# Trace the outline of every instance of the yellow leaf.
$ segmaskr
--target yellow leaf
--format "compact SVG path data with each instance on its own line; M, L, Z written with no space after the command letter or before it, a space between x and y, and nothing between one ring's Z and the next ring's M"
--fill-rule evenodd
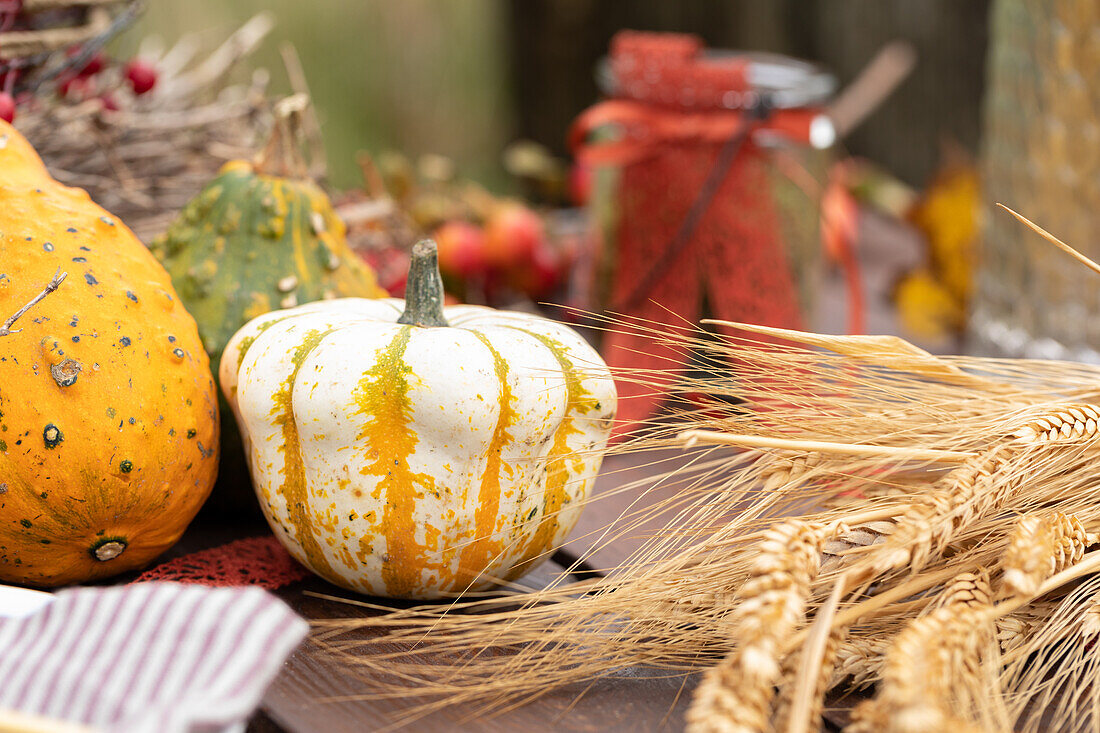
M925 236L928 242L932 277L957 301L964 307L971 293L980 213L980 183L976 168L972 164L960 165L956 164L940 172L908 218Z
M964 326L965 310L960 301L928 271L918 270L910 274L901 281L896 289L895 296L900 319L905 327L917 336L930 339L938 339L960 330Z

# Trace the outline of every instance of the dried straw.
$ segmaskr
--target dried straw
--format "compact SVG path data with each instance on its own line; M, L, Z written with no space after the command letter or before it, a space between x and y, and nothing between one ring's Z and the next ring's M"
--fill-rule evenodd
M519 704L556 686L587 682L639 665L702 678L691 707L690 723L697 730L768 730L777 711L793 731L812 726L826 688L878 683L877 699L860 710L859 720L903 731L933 723L991 730L1033 726L1045 714L1066 730L1100 730L1100 700L1079 707L1061 702L1071 685L1100 689L1086 678L1100 666L1100 645L1077 644L1067 670L1054 664L1068 644L1098 633L1097 583L1076 581L1100 568L1100 553L1086 551L1100 526L1100 502L1096 502L1100 366L1056 362L931 356L897 340L788 334L785 344L754 341L753 327L715 337L688 325L679 329L619 320L607 327L645 332L660 346L701 354L703 363L738 365L689 375L633 374L632 378L668 393L674 415L624 451L675 444L686 429L776 439L782 447L733 452L723 447L697 450L691 463L655 480L679 487L666 498L639 509L652 485L620 486L637 503L593 540L594 549L633 536L659 516L666 528L648 533L638 550L604 577L573 583L563 576L543 590L315 623L317 639L362 676L365 696L436 697L408 711L405 723L443 705L469 701L486 713ZM845 453L800 450L798 440L969 454L955 465L900 452ZM1028 560L1016 560L1017 517L1048 517L1053 539ZM1042 570L1030 586L1007 578L1013 567ZM717 395L701 408L698 393ZM1057 691L1046 681L1056 671ZM939 705L920 701L939 694Z
M120 110L106 110L100 98L73 103L44 90L35 104L20 109L15 125L37 149L52 174L61 182L85 189L95 201L125 221L144 242L163 232L182 207L211 180L226 160L251 157L271 124L266 102L267 72L257 71L244 81L234 81L234 71L256 49L274 26L271 15L256 15L203 58L198 37L186 37L159 56L151 44L144 44L141 55L157 66L159 75L156 87L145 96L130 95L118 79L112 93ZM101 75L109 82L114 69Z

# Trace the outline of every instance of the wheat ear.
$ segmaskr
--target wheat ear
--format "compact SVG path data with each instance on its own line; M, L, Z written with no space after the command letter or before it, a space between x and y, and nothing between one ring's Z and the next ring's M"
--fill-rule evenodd
M850 689L860 689L868 686L874 682L880 674L883 660L891 642L888 638L872 636L848 637L838 645L834 665L827 689L832 689L845 682Z
M796 455L778 456L772 459L762 473L765 491L773 490L803 478L824 463L819 453L812 453L803 455Z
M890 521L881 520L868 522L850 527L839 532L824 543L821 571L827 572L840 568L849 561L852 552L883 543L889 534L894 530L895 524Z
M881 689L874 699L859 706L847 731L853 733L874 730L902 733L947 730L977 730L976 726L962 719L952 711L949 702L958 695L956 680L973 681L979 674L979 648L983 628L991 632L987 611L991 606L992 594L986 570L979 570L958 575L932 603L932 610L914 620L896 636L885 655Z
M1054 536L1052 524L1048 517L1031 514L1021 516L1017 519L1009 537L1002 564L1003 571L1002 586L1004 595L1031 596L1046 577L1050 575L1050 564L1054 555Z
M1052 444L1090 442L1100 439L1100 409L1085 403L1046 408L1042 415L1032 417L1014 431L1009 442L996 445L968 460L941 480L932 492L916 499L916 503L900 520L880 551L873 555L863 569L861 579L877 576L895 569L908 566L913 573L919 572L932 554L939 554L960 528L976 517L982 516L999 507L1021 485L1019 476L997 476L998 472L1021 450Z
M1039 417L1032 419L1015 431L1014 436L1019 443L1028 444L1036 444L1056 441L1061 442L1072 440L1080 440L1085 441L1096 438L1100 433L1100 409L1088 403L1074 403L1057 408Z
M998 617L995 622L997 640L1003 655L1007 655L1023 646L1031 637L1034 632L1049 621L1052 614L1057 610L1058 600L1033 603L1010 614ZM1100 605L1096 605L1096 633L1100 635Z
M1078 517L1060 512L1054 512L1046 516L1030 514L1018 518L1010 535L1002 564L1003 572L1003 594L1011 596L1032 596L1047 578L1080 561L1088 547L1096 541L1095 536L1087 533Z
M853 712L852 721L844 733L923 733L927 731L968 730L977 729L972 724L961 720L951 711L947 703L953 693L949 681L955 660L973 654L978 639L973 627L981 616L977 611L944 607L914 620L896 636L885 657L880 692L876 697L861 704Z
M1015 453L1010 446L998 445L969 460L945 476L930 493L914 498L914 504L898 521L894 531L889 534L879 550L873 553L853 577L860 579L877 576L898 568L909 566L911 574L919 572L933 554L939 554L960 528L974 517L983 515L1001 504L1016 485L1016 481L998 480L997 473Z
M835 666L827 689L831 689L846 681L849 688L856 689L868 686L879 677L891 640L883 636L851 636L838 645ZM960 574L930 603L930 608L956 605L974 607L991 604L992 598L988 574L984 569L979 568L977 572ZM1014 615L998 619L998 639L1002 639L1002 621L1004 642L1002 648L1011 648L1019 644L1028 623Z
M800 520L787 520L766 530L748 577L738 593L738 603L730 617L730 636L737 645L719 664L707 671L695 694L687 716L689 733L746 733L769 730L774 689L781 672L779 652L785 639L805 618L806 601L819 566L823 532L820 528Z
M992 605L993 597L988 571L984 568L980 567L974 571L961 573L948 583L930 605L931 608L986 608Z

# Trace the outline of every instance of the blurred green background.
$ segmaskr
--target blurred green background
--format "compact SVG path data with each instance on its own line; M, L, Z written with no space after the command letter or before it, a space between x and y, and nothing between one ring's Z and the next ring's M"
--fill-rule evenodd
M844 83L852 79L886 41L904 37L914 45L921 59L914 73L890 100L844 144L849 152L875 159L911 185L923 186L937 164L941 142L948 138L976 151L985 73L989 0L768 0L329 0L160 0L148 3L146 13L126 42L154 33L170 44L185 33L202 32L220 40L258 11L271 11L277 26L253 62L272 70L274 89L287 89L279 47L288 41L298 48L323 126L333 184L343 188L360 182L354 151L397 148L413 155L434 151L454 158L460 174L499 189L508 185L499 161L505 144L520 137L536 140L563 156L567 124L598 96L592 69L615 32L624 28L698 33L711 47L768 50L822 62Z
M500 3L495 0L403 0L399 1L291 0L191 0L150 2L141 21L128 35L132 39L156 34L169 46L185 33L204 33L221 40L255 14L266 10L275 16L276 26L250 64L271 70L274 90L289 90L279 47L289 41L299 52L323 127L332 182L339 187L355 186L361 181L354 151L396 148L410 153L439 152L453 157L463 174L498 186L503 180L498 157L513 127L506 89L506 42Z

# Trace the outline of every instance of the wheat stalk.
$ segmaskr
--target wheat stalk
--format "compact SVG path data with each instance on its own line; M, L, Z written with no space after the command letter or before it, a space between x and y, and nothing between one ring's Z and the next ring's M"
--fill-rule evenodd
M717 444L730 445L746 448L757 448L806 451L821 454L885 457L902 460L956 463L974 457L971 453L957 451L927 450L912 448L833 442L795 440L697 430L682 431L676 438L688 448L703 444Z
M933 554L939 554L960 528L976 516L983 515L999 506L1014 488L1014 482L997 479L995 475L1013 455L1011 448L999 445L955 468L931 493L916 498L912 507L901 519L878 551L853 574L862 579L880 575L895 569L908 566L910 574L918 572Z
M732 615L730 633L739 645L718 664L707 672L695 693L687 718L690 733L724 733L763 731L769 728L773 687L780 677L779 649L784 638L804 620L806 602L812 582L817 573L823 540L821 528L796 520L787 520L771 528L760 543L760 552L739 595L740 603Z
M831 686L835 668L840 658L840 650L845 643L846 631L840 630L829 633L825 641L824 649L813 682L809 708L806 717L809 728L816 730L820 728L825 696ZM794 685L788 682L797 678L799 668L800 656L792 653L784 659L781 677L786 682L781 690L780 697L773 716L775 730L788 730L793 723L791 696L794 692Z
M811 642L827 644L799 674L820 704L821 684L835 635L836 661L829 682L902 684L906 655L926 654L920 665L978 674L946 701L942 720L1003 724L998 705L1009 704L1012 720L1024 718L1018 703L1047 684L1024 664L1088 627L1085 603L1070 613L1068 584L1100 566L1091 554L1041 582L1034 594L1003 596L991 607L981 586L982 568L992 568L1000 588L1016 516L1064 514L1070 544L1051 549L1058 565L1080 558L1080 531L1100 525L1100 505L1093 496L1100 473L1095 454L1100 367L1068 363L935 357L886 340L806 340L813 348L757 343L745 338L700 338L689 328L674 334L653 327L654 342L697 351L710 359L737 359L737 375L712 373L683 383L684 391L736 396L740 404L701 411L684 401L675 421L625 449L675 445L685 429L776 439L778 445L740 453L703 451L704 459L654 480L655 487L674 480L678 489L649 507L633 509L600 532L598 544L647 533L639 549L607 578L571 584L566 577L525 595L391 611L383 616L319 621L314 634L364 679L364 696L437 696L440 705L473 700L489 712L566 684L591 680L634 664L654 665L680 675L708 669L691 710L698 730L766 729L776 709L786 715L786 698L775 699L775 687L788 690L794 664ZM809 635L808 617L816 619L837 587L849 590L831 621L832 635ZM1084 717L1039 694L1038 703L1068 729L1085 730ZM793 441L856 445L855 451L792 452L815 460L813 467L791 458ZM798 521L829 542L794 545L775 531ZM974 638L948 628L948 613L975 623ZM1082 648L1070 679L1081 680L1095 654ZM863 718L890 717L879 704L862 709ZM970 456L959 466L938 461L946 453ZM614 490L645 497L645 487L624 485ZM362 628L386 632L363 639ZM862 448L899 448L889 455Z

